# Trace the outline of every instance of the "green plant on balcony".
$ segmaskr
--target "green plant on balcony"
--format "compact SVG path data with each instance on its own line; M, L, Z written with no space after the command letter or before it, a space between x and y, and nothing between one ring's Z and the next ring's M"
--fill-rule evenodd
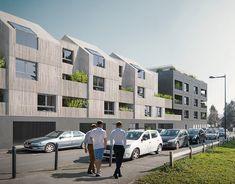
M80 108L87 108L88 103L86 99L82 99L76 98L66 97L65 100L65 106L69 107Z
M88 76L84 71L80 71L78 70L74 72L71 76L71 80L74 81L83 83L87 83L88 81Z
M128 91L129 92L133 92L135 90L131 87L122 87L121 90Z
M132 111L134 110L128 107L123 106L118 109L121 111L130 112L134 112Z
M175 81L175 89L183 90L182 89L182 83L181 83L177 81L176 83Z
M167 110L166 109L165 114L173 115L175 113L171 112L173 111Z
M5 68L5 58L2 56L0 56L0 68Z
M172 100L172 96L170 95L165 94L161 93L154 93L154 96L157 97L168 99Z

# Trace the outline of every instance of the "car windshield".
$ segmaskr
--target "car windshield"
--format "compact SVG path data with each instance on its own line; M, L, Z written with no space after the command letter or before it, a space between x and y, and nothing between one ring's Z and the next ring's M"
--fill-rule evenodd
M61 131L54 131L50 133L45 136L46 137L52 138L56 138L60 136L63 132Z
M174 130L170 129L168 130L162 131L160 135L163 136L177 136L180 131L181 130Z
M199 130L200 129L188 129L188 133L191 134L198 134Z
M207 133L215 133L217 132L213 129L207 129Z
M219 129L219 132L225 132L225 130L223 129Z
M144 132L131 131L129 132L127 132L126 139L129 140L138 140L142 134Z

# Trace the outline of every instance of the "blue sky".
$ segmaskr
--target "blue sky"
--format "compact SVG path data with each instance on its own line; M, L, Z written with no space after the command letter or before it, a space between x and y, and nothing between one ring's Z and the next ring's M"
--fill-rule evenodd
M96 45L108 53L115 52L127 57L134 59L139 63L147 68L155 66L159 66L172 64L178 69L186 73L195 75L198 79L203 80L208 83L208 106L214 104L221 114L224 106L223 79L212 80L207 78L211 75L222 75L226 73L228 78L228 90L227 99L229 101L235 98L235 35L235 1L231 0L152 0L145 1L139 0L65 0L0 0L0 10L10 13L34 22L40 25L57 39L60 39L65 33Z

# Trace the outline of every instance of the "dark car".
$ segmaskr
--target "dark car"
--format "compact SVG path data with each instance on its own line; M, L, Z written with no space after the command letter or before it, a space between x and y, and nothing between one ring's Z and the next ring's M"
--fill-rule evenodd
M208 140L219 140L219 131L215 128L208 128L206 131L206 136Z
M59 150L61 148L83 147L82 146L85 138L85 134L83 132L79 131L54 131L48 134L43 137L40 137L27 140L24 143L24 147L26 150L37 151L53 152L55 149L55 145L57 142Z
M189 140L190 144L197 143L195 144L204 143L206 139L206 134L204 130L199 128L189 128L188 130L189 136Z
M166 129L165 131L161 132L161 136L163 141L163 148L166 148L179 149L180 147L189 146L189 136L187 130L183 129Z
M219 137L223 137L224 139L225 135L225 129L224 128L220 128L218 129L219 133ZM226 128L226 136L228 139L229 135L229 132Z

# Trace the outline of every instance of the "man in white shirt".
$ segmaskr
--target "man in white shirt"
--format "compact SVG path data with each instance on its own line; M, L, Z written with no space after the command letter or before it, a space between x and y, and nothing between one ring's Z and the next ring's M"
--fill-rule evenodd
M110 141L111 147L113 147L114 152L116 159L115 158L116 164L116 168L113 176L114 176L116 180L118 177L122 177L121 171L120 169L123 161L124 151L125 153L126 141L126 133L122 128L122 124L120 121L116 123L116 129L114 129L111 133L110 137ZM114 140L114 144L113 142Z
M103 123L100 119L96 124L97 126L98 127L91 131L90 136L93 142L93 145L95 157L95 164L97 171L96 176L99 177L100 175L100 170L103 157L104 149L106 147L107 141L107 137L106 132L107 131L103 130Z
M94 164L95 158L94 153L93 144L92 140L90 136L91 131L96 128L96 124L92 124L91 126L91 130L86 133L84 142L85 146L85 153L87 153L88 151L89 155L90 163L88 168L88 172L86 173L91 174L95 173L95 168Z

